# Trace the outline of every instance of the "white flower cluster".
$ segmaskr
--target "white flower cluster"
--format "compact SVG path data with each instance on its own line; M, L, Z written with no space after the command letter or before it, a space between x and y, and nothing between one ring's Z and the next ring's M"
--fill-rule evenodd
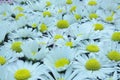
M0 58L0 80L58 80L120 80L120 0L8 0L9 4L4 0L0 0Z

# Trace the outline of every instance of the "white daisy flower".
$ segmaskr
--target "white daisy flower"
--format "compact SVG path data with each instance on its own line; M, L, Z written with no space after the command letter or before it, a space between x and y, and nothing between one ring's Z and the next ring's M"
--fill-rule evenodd
M113 64L113 66L117 66L119 64L120 58L120 51L119 47L120 49L120 44L119 44L116 42L108 41L104 41L102 44L101 48L102 46L102 48L100 52L101 53L103 53L98 55L101 56L105 59L103 60L107 60L105 61L109 62Z
M12 11L15 11L13 12L14 14L17 13L24 12L24 7L26 6L15 4L14 4L10 7L12 7Z
M88 11L88 9L85 15L85 17L89 20L95 19L98 20L100 19L100 14L99 16L98 10L92 11Z
M76 23L74 26L70 27L71 29L71 34L75 35L74 36L78 41L86 39L96 39L101 38L101 36L99 32L100 31L95 31L94 32L93 27L90 26L92 26L90 22L87 22L80 25L76 25Z
M12 64L7 67L8 68L8 72L11 76L9 77L13 79L10 80L27 80L25 79L30 80L36 80L40 77L39 76L43 74L44 76L44 71L46 71L46 69L44 65L39 65L41 64L37 63L32 64L32 62L28 62L18 61Z
M85 6L88 11L96 11L99 7L100 2L101 4L101 0L87 0L83 1L83 2Z
M55 18L53 17L41 17L40 22L40 23L37 28L38 30L39 31L43 33L46 32L53 30L54 30L55 26L54 27L55 23Z
M12 13L11 6L10 4L4 3L5 4L0 4L0 17L2 20L7 19L9 19ZM4 8L3 9L3 7L4 7Z
M0 66L3 66L4 67L13 62L17 60L17 56L13 53L9 51L3 47L1 47L0 50Z
M99 14L101 19L108 23L115 23L115 22L117 18L117 16L115 12L114 11L110 11L98 10L98 14Z
M74 78L75 74L73 73L73 69L71 67L69 68L63 73L56 72L58 71L56 70L51 68L50 70L53 75L53 77L51 74L47 74L47 75L43 77L47 79L45 80L72 80Z
M28 28L26 27L24 28L15 30L15 31L9 34L9 38L13 39L17 39L20 38L18 39L23 38L25 39L26 38L36 38L42 35L40 34L42 33L39 33L35 30L31 29L33 28Z
M68 47L55 47L57 48L53 48L49 54L44 60L44 64L47 66L57 70L58 71L63 71L67 69L72 63L72 61L74 57L75 53L74 55L75 51L74 53L73 49L71 49Z
M57 6L52 8L55 9L51 11L54 13L53 16L58 19L62 19L64 14L66 14L66 7L65 6L61 6L59 7Z
M45 37L43 36L40 38L35 38L35 41L38 42L39 46L41 47L50 45L52 43L52 39L51 41L49 37Z
M73 0L75 1L71 0L66 0L66 4L65 7L68 14L71 14L77 11L77 9L82 9L83 8L83 4L78 0Z
M39 17L37 15L32 17L31 16L28 20L28 23L27 24L33 28L35 29L35 27L36 29L39 24ZM34 14L30 15L32 16Z
M64 46L72 48L74 48L77 44L76 40L72 39L71 40L67 39L61 39L57 40L54 44L60 47Z
M65 39L63 38L67 39L67 35L63 32L65 31L62 32L61 30L52 30L52 32L51 30L49 34L48 32L48 37L52 39L53 41L53 42L58 40L61 39Z
M112 31L110 32L108 33L110 34L105 34L104 37L104 39L102 40L107 41L105 40L109 41L118 42L120 41L120 31Z
M5 50L14 54L18 57L23 57L24 55L23 56L21 45L22 47L23 42L22 41L24 40L14 40L6 42L5 42L3 46L3 50L4 48Z
M102 21L96 20L91 20L91 24L90 22L91 27L93 27L94 31L97 31L98 30L102 32L106 32L113 31L115 28L113 25L106 23Z
M87 78L89 78L98 79L96 78L102 79L106 77L106 73L107 74L113 73L111 72L113 71L111 67L108 63L104 61L102 57L97 56L93 56L92 54L92 56L88 56L87 58L87 56L83 54L84 55L79 55L76 57L76 61L74 62L72 66L73 66L75 73L77 74L75 78L73 79L75 80L79 80L80 77L82 79L80 80L84 79L83 80Z
M89 54L87 53L92 54L99 55L99 51L100 52L102 48L101 45L102 43L97 41L89 40L88 41L86 40L82 41L81 41L77 44L80 46L77 47L78 53L79 54L84 54L82 53Z
M35 40L29 40L26 42L24 42L22 46L21 45L22 51L26 58L27 57L29 59L36 60L40 60L44 58L48 52L48 48L46 48L45 44L44 46L39 44L40 43Z

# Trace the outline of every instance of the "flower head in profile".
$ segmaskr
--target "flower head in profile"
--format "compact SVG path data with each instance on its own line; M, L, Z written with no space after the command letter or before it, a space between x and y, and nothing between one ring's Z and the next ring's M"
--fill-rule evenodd
M8 70L8 71L11 76L10 77L14 80L14 79L19 80L27 80L25 79L30 80L34 80L38 79L40 75L44 75L44 71L48 72L47 71L47 70L44 65L40 65L39 63L35 63L33 64L32 62L28 62L18 61L16 62L11 65L9 65Z

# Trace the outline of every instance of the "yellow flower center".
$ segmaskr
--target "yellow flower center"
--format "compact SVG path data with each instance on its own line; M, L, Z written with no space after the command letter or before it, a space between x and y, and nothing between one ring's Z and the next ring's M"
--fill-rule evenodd
M7 16L7 13L5 12L4 11L2 15L4 16Z
M51 6L51 2L50 1L46 1L46 7L47 7Z
M86 50L92 52L98 52L99 51L99 47L98 46L93 44L90 44L86 46Z
M110 38L114 41L120 41L120 32L115 32L112 34L112 38Z
M12 50L18 52L19 53L23 50L21 48L22 42L18 42L20 41L16 42L13 42L11 46L11 48Z
M83 35L81 34L77 34L78 37L81 37Z
M37 26L36 22L35 24L34 22L32 25L32 28L36 28Z
M20 19L18 18L25 16L23 13L20 13L16 15L15 19L18 20Z
M72 12L76 11L77 6L76 8L76 6L72 6L70 9L70 12Z
M14 78L17 80L28 80L31 76L31 74L29 70L25 69L20 69L16 71L14 75Z
M66 0L66 4L72 4L72 0Z
M94 23L94 28L95 32L97 30L103 30L104 28L102 24L98 23L97 23L95 25Z
M120 61L120 53L116 51L112 51L108 53L107 56L110 60L119 61Z
M0 65L4 65L6 63L6 59L2 56L0 56Z
M72 47L73 46L73 42L69 41L71 42L66 42L65 45L69 47Z
M60 9L59 8L58 13L62 13L63 11L64 10Z
M74 16L76 20L80 20L82 18L79 14L75 14Z
M16 6L14 10L17 10L21 12L25 9L20 6L17 6L17 8Z
M66 80L63 78L59 78L56 80Z
M68 59L66 58L60 58L62 59L58 59L55 63L55 67L57 68L64 67L64 66L69 64L70 63Z
M113 20L113 16L108 16L108 18L107 16L105 20L108 22L112 22Z
M98 15L95 13L91 13L90 15L89 13L89 18L91 19L95 18L94 19L98 18Z
M47 31L48 29L47 25L43 23L42 23L40 27L40 31L43 32Z
M69 23L67 20L59 20L57 23L57 27L60 29L68 28L70 24Z
M101 66L100 62L95 59L90 59L86 62L85 66L87 70L90 70L95 71L100 69L101 67Z
M97 5L97 4L96 0L90 0L88 3L88 5L93 6Z
M49 16L47 17L51 17L51 15L52 17L51 12L47 11L44 11L43 14L44 17Z
M36 53L34 50L32 53L33 56L37 54Z
M116 8L119 9L120 9L120 5Z
M62 35L58 34L57 33L54 37L55 40L62 39L64 37Z

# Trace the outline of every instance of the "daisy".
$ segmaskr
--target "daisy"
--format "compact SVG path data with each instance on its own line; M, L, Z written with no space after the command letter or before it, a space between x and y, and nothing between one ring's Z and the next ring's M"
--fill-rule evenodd
M94 28L90 26L92 26L90 22L85 22L87 23L84 23L80 25L75 24L74 26L70 27L71 33L78 41L86 39L97 39L101 38L101 34L100 36L101 32L100 34L99 31L94 31Z
M53 30L49 32L51 33L47 34L49 35L47 36L53 40L53 42L58 40L61 39L67 38L67 35L63 32L59 30Z
M102 79L106 77L106 74L108 74L112 73L113 70L112 69L110 65L111 64L109 64L102 59L104 58L97 56L95 56L91 55L93 56L88 56L87 58L87 56L83 54L84 55L79 55L76 57L76 61L72 64L74 65L72 65L76 74L76 78L75 76L74 80L79 80L80 77L82 79L80 80L85 80L87 78L98 79L96 78Z
M8 72L11 76L9 77L13 79L10 80L27 80L25 79L30 80L37 80L38 79L40 75L44 75L44 73L42 72L46 71L46 69L44 65L39 65L41 64L37 63L32 64L32 62L28 62L18 61L8 66Z
M26 42L24 42L22 46L21 45L22 51L26 58L27 57L29 59L36 60L40 60L44 58L48 52L48 50L44 44L44 46L39 44L40 43L35 40L29 40Z
M75 75L74 76L73 69L71 67L66 70L65 73L59 73L59 72L57 72L57 70L51 68L50 70L53 75L52 77L50 74L48 74L46 76L43 77L46 78L46 80L72 80L74 78ZM53 77L55 77L53 78ZM55 79L54 79L55 78Z
M68 40L70 39L60 39L58 40L54 43L54 44L58 46L62 46L60 47L64 46L74 48L74 46L78 45L77 44L76 40L72 39Z
M109 41L104 41L102 44L102 48L100 52L101 53L103 53L98 56L102 56L104 59L105 60L108 62L112 63L114 67L118 67L117 66L119 63L120 59L119 55L120 57L120 49L119 51L120 46L117 42Z
M71 49L68 47L55 47L57 48L53 48L50 52L48 56L44 59L44 64L47 66L57 70L58 71L63 71L67 69L72 63L73 57L74 59L74 54L75 52Z
M11 6L13 11L15 11L12 13L17 13L24 12L24 7L26 6L18 5L13 4L15 5Z
M5 42L3 46L1 47L4 49L9 52L10 52L14 54L18 57L23 57L24 55L23 56L21 45L22 45L24 41L22 43L22 40L13 40L11 41Z
M100 14L101 19L108 23L115 23L115 22L117 18L117 16L115 12L113 11L107 11L99 10L98 13L99 16Z
M22 39L29 38L35 38L36 36L36 38L42 35L40 34L42 33L37 33L37 31L32 29L33 28L29 28L25 27L26 28L18 29L8 35L10 39L17 39L24 38Z
M11 5L6 3L2 4L0 4L0 18L3 19L3 20L8 18L9 19L12 13ZM4 7L4 8L3 9L3 7Z
M87 1L83 1L83 2L85 6L88 11L96 11L100 6L99 5L101 1L102 0L85 0Z
M94 53L95 51L95 53L100 51L101 45L100 47L101 43L96 41L91 40L85 41L85 40L80 43L79 44L81 48L81 50L84 50L91 53L91 52Z
M3 47L1 47L0 50L0 68L1 66L4 67L13 62L17 60L18 57L13 53L9 51ZM7 52L6 53L6 51L7 51Z
M55 18L53 17L43 17L43 16L39 18L40 22L37 28L39 32L43 32L41 33L47 32L53 30L54 30L55 26L54 27L55 23Z
M83 4L78 0L73 0L75 1L71 0L66 0L66 4L65 7L68 14L72 14L72 13L76 12L77 9L82 9L83 8Z
M98 14L98 10L92 11L88 11L87 9L87 12L85 16L88 20L90 20L94 19L99 20L100 16L99 18L100 15Z
M96 31L98 30L102 32L109 32L110 30L110 32L114 30L116 28L112 25L98 20L91 20L90 26L91 24L92 26L90 27L93 27L95 32Z
M36 13L36 16L34 16L28 19L28 25L35 29L35 27L36 29L39 24L39 18ZM31 16L34 15L33 13Z
M119 31L113 30L108 31L110 32L104 32L102 35L101 40L104 41L108 41L119 42Z
M63 19L67 20L72 24L79 22L80 22L85 12L85 10L83 9L85 9L82 3L81 3L77 0L75 1L74 1L72 5L67 6L66 5L67 9L66 15L64 12L65 16L64 14Z

